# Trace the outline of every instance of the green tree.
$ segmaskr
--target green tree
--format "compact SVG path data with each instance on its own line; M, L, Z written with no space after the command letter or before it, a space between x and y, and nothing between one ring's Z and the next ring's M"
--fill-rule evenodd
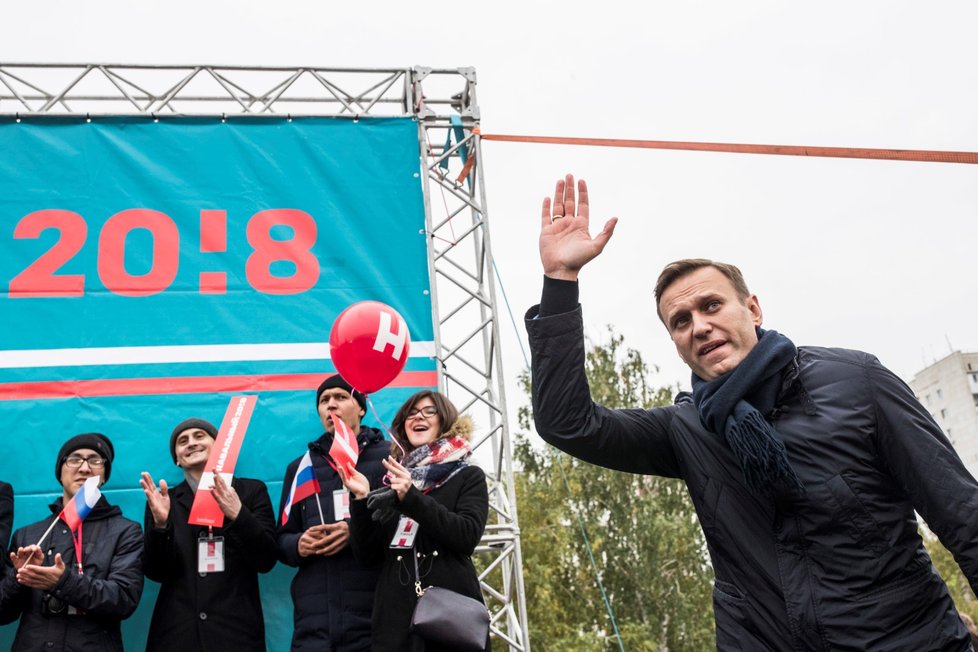
M599 576L617 623L624 649L631 651L701 651L716 647L712 610L712 577L705 542L685 485L677 480L617 472L584 463L520 434L513 453L520 470L516 482L530 638L536 650L615 650L619 647L598 583ZM586 368L594 400L612 408L637 407L649 408L672 403L672 389L652 387L649 367L636 350L624 348L623 337L608 327L609 343L589 345ZM520 427L532 430L532 414L527 406L520 409ZM525 373L520 380L529 394L529 377ZM593 556L598 576L590 563Z
M926 525L921 525L920 532L922 538L935 567L947 585L951 596L959 612L966 614L978 623L978 601L965 576L950 552L941 543L937 537Z

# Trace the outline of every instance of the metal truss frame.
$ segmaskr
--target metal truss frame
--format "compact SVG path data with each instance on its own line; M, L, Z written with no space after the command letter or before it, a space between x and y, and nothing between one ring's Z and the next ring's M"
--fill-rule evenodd
M419 68L364 69L307 67L171 66L97 64L0 64L0 116L144 116L157 119L168 116L270 117L303 116L361 118L399 116L413 117L418 124L432 298L439 386L463 412L472 414L479 429L474 446L489 479L490 519L477 551L482 588L491 612L491 630L497 641L519 651L530 651L510 440L500 346L499 323L480 144L475 70L471 68L443 69Z

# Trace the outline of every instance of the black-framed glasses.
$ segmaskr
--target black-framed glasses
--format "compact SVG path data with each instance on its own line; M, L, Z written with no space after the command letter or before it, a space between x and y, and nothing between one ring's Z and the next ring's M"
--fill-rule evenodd
M104 465L105 461L102 457L96 456L85 457L77 456L70 456L65 459L65 464L70 468L79 468L83 462L88 463L89 467L93 469L100 468Z
M414 419L422 416L426 418L438 415L438 409L434 406L425 406L425 407L409 411L406 416L406 420Z

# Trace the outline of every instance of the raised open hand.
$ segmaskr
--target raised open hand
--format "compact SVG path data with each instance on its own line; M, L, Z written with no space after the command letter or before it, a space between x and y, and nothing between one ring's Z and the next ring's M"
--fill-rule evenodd
M142 472L140 480L140 484L146 496L148 505L154 521L154 525L159 528L165 527L168 519L170 508L170 498L168 492L168 487L165 480L160 480L159 490L158 492L152 478L148 472Z
M601 232L592 238L589 229L589 198L586 184L583 179L579 180L576 201L573 175L568 174L565 179L557 181L553 202L548 196L543 202L539 243L541 260L545 275L555 279L576 280L582 267L601 253L614 231L618 218L613 217L607 221Z
M387 476L390 481L390 488L395 491L399 501L403 499L406 494L413 484L411 476L409 471L392 457L390 456L382 461L383 466L388 470Z

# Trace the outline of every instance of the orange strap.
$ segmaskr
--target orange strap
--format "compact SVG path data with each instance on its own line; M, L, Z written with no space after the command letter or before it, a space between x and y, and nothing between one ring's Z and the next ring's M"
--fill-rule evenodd
M469 152L468 158L463 167L456 180L456 183L461 184L469 175L474 165L476 158L474 149Z
M978 152L907 150L858 148L714 143L620 139L530 136L495 134L481 134L482 140L529 143L618 147L702 151L779 155L890 160L978 164Z

